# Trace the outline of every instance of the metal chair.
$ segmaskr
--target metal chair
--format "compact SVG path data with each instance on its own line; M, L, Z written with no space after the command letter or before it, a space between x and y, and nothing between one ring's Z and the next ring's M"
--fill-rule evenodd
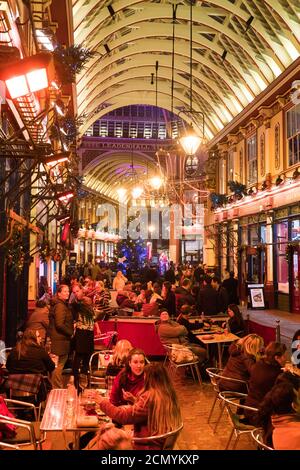
M183 427L183 422L174 430L163 434L145 437L136 437L132 438L133 447L136 443L136 449L140 446L144 446L148 444L150 445L155 442L161 448L158 450L173 450L177 439Z
M32 410L35 419L33 422L12 417L0 415L0 423L6 425L4 424L14 425L16 428L16 434L13 436L5 438L2 437L3 444L21 447L27 446L31 445L35 451L38 446L41 451L42 449L42 443L45 439L45 435L41 436L39 427L40 423L37 419L37 415L35 406L33 404L16 400L8 399L4 399L7 406L10 411L15 411L21 408L23 409L27 408Z
M256 428L251 431L251 435L254 441L256 442L258 450L269 450L271 451L275 449L271 447L264 443L263 438L263 429L261 428Z
M256 427L249 424L247 424L241 421L242 417L237 411L248 410L258 412L259 409L242 404L241 405L241 400L244 400L247 396L247 394L236 392L225 391L218 394L220 398L224 404L225 409L227 410L230 421L232 426L232 430L225 448L227 451L234 434L236 438L232 448L233 451L235 449L241 435L244 434L251 434L251 431Z
M208 423L209 423L213 413L217 400L220 400L219 393L220 393L219 384L219 379L225 380L229 382L239 384L243 384L248 388L248 383L242 380L222 375L223 369L215 368L207 368L206 371L209 376L215 395L214 399L208 418ZM217 418L213 432L216 433L218 425L221 419L224 409L224 403L221 402L221 409L218 418Z
M113 350L100 350L102 351L97 351L92 354L89 361L89 386L95 386L103 388L107 388L106 373L107 367L112 358Z
M169 345L162 344L166 350L166 357L164 363L168 368L170 372L170 376L175 376L177 372L180 368L187 368L191 373L194 381L198 381L202 387L202 380L201 375L199 369L199 359L188 347L177 344ZM182 362L176 362L176 355L173 354L177 352L183 358ZM193 359L184 359L184 357L191 358L193 357Z
M0 450L20 450L20 447L17 445L9 444L4 442L0 442Z
M10 353L11 352L13 348L11 347L7 348L4 348L0 350L0 364L1 364L5 367L7 360L8 353Z
M7 386L9 390L9 396L11 399L15 399L19 400L20 396L24 401L34 404L38 413L37 420L39 421L40 419L43 401L45 401L47 396L47 392L45 380L48 380L46 376L45 379L42 374L9 374L7 380Z

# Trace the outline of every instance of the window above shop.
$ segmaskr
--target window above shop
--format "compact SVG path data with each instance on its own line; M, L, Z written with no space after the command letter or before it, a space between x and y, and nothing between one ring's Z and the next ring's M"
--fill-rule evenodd
M249 138L247 140L247 151L248 169L247 182L248 184L252 184L257 182L257 142L256 133Z
M298 104L287 112L287 129L288 151L288 165L291 166L296 164L300 162L300 104Z

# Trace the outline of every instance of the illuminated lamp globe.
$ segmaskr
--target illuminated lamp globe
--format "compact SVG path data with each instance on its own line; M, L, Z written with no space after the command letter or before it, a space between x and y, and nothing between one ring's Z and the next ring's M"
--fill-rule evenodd
M202 139L197 135L193 132L188 135L184 136L179 139L180 144L187 156L188 155L194 155L197 151L202 141Z
M150 183L153 189L157 190L161 187L162 183L162 179L158 176L156 176L150 179Z
M118 188L116 192L117 192L119 200L121 200L126 196L127 190L125 188L119 187L121 188Z
M142 194L143 193L143 189L141 187L137 186L138 187L133 188L132 193L132 197L135 199L139 198Z

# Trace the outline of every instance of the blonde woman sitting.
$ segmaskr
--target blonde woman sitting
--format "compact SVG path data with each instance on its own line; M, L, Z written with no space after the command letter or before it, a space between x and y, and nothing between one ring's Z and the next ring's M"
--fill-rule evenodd
M227 377L238 379L247 382L249 382L251 370L257 361L260 360L264 343L263 338L255 334L249 334L230 346L229 351L229 358L222 374ZM220 391L234 391L243 393L247 393L247 388L246 384L236 382L224 379L220 379L219 386Z
M133 347L131 343L127 340L119 340L116 344L113 353L112 359L107 368L106 373L106 381L108 390L111 390L112 384L114 379L118 374L125 366L127 357L128 357L129 353Z

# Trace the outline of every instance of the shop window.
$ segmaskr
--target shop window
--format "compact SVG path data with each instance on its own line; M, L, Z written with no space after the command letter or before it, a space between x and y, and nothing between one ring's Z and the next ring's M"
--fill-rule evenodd
M96 256L99 257L101 256L101 246L99 241L97 241L96 244Z
M233 150L231 150L228 152L227 161L227 181L231 181L235 179L234 168L234 154Z
M296 241L300 240L300 221L298 218L297 220L293 220L291 224L291 237L292 241Z
M199 162L198 158L195 154L194 156L189 156L186 158L185 165L185 171L186 175L190 176L195 174L198 168Z
M277 272L278 292L289 293L288 270L288 265L286 257L286 249L288 241L288 221L284 221L276 224L276 235L275 239L276 241L277 263Z
M80 242L80 263L83 264L85 263L85 242L86 241L82 240Z
M260 228L260 243L266 243L266 235L267 231L266 229L266 225L262 225Z
M224 194L225 194L225 161L222 157L219 161L219 193Z

